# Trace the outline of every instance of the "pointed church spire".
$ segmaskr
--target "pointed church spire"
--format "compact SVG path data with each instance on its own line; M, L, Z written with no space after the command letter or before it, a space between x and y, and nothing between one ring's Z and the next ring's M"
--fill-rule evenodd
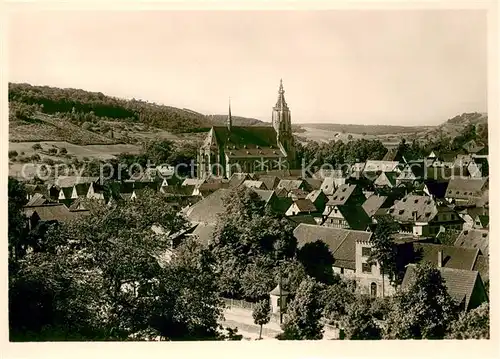
M232 125L231 107L230 99L229 97L229 108L227 120L227 127L229 131L231 131Z
M283 86L282 79L280 79L280 82L278 98L275 108L278 109L287 109L287 105L284 96L284 92Z

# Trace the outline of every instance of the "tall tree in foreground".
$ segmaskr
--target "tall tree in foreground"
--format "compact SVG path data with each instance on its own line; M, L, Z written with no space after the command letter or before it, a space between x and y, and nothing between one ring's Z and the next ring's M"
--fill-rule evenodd
M322 313L323 309L321 303L321 299L318 294L321 290L321 285L311 278L306 278L300 285L294 298L290 303L286 312L287 313L285 321L282 327L283 331L279 338L287 340L314 340L321 339L323 335L322 331L323 325L321 322Z
M440 339L444 338L448 327L458 315L458 307L449 294L440 273L438 269L434 268L427 264L413 266L409 285L398 293L393 299L393 305L392 310L388 313L384 336L386 339Z
M259 337L259 341L262 337L262 331L263 325L268 324L271 318L270 305L268 300L263 300L259 302L258 302L254 308L252 315L254 320L255 324L260 326Z
M359 340L362 339L366 340L381 339L381 330L375 321L372 311L372 300L366 296L357 296L355 300L348 304L345 307L346 314L343 319L343 325L347 339Z
M490 339L490 322L489 303L483 303L482 305L468 312L461 313L458 319L452 323L449 334L447 336L448 339Z
M398 281L397 257L396 248L393 241L392 235L398 232L399 226L393 219L391 216L384 216L377 219L377 226L374 233L371 238L372 246L369 262L374 263L379 263L381 269L382 279L382 295L385 295L384 280L384 275L387 274L391 283L397 283Z

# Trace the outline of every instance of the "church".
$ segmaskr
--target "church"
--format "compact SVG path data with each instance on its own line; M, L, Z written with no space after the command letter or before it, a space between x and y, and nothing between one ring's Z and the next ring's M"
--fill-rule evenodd
M249 126L245 127L233 126L230 105L226 126L212 126L198 152L197 165L198 178L206 178L212 175L228 178L234 173L249 173L276 170L296 169L296 150L292 131L290 110L285 100L282 81L280 80L277 103L273 108L272 117L272 126Z

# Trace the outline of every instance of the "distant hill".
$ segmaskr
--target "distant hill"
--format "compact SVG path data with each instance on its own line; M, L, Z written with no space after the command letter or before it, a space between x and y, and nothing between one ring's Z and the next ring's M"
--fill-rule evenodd
M96 123L103 120L107 121L114 120L141 123L176 133L187 132L196 129L210 126L210 122L207 117L194 111L181 109L134 99L126 100L105 95L100 92L91 92L79 89L66 88L64 89L46 86L34 86L27 84L9 83L9 101L37 107L35 109L49 115L55 115L59 118L66 118L75 124L80 125L86 122Z
M265 122L257 119L251 118L242 117L232 115L232 121L233 125L238 126L271 126L271 122ZM209 115L207 117L209 121L215 125L225 125L227 120L227 115Z
M455 137L463 133L464 129L469 125L473 125L476 127L476 131L479 132L488 124L488 115L485 113L472 112L474 113L464 113L447 120L447 121L440 125L429 129L420 133L420 137L428 138L439 137Z
M315 128L317 129L335 132L344 133L358 134L379 135L398 134L405 133L416 133L424 131L430 128L429 126L403 126L381 125L368 125L346 124L307 123L296 124L301 127Z

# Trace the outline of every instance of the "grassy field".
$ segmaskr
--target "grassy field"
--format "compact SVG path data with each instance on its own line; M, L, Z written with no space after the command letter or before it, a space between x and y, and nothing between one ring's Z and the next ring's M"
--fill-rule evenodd
M88 145L77 145L69 143L65 141L44 141L40 142L9 142L9 150L16 150L20 155L23 151L25 156L33 155L35 152L32 147L36 143L40 143L42 149L46 151L51 148L66 148L69 155L72 155L80 159L84 157L93 158L97 158L105 160L113 158L118 154L125 152L134 153L134 154L139 153L140 147L135 145L128 144Z
M294 134L303 142L305 141L315 141L321 143L326 143L332 140L341 140L346 143L351 135L353 140L359 139L363 139L371 140L378 139L387 146L391 147L398 143L406 134L370 134L362 135L364 134L344 132L346 133L305 126L302 126L302 131Z

